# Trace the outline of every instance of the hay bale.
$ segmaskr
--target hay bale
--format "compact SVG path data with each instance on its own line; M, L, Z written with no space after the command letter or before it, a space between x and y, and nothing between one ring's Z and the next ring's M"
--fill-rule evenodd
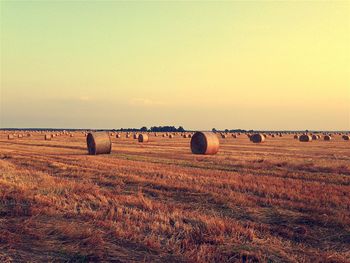
M227 135L225 134L221 134L221 136L223 139L227 138Z
M312 135L312 140L318 140L318 138L319 140L318 135Z
M149 136L146 134L140 134L138 137L138 141L142 143L150 141L149 140Z
M29 132L27 135L27 137L31 137L32 136Z
M116 134L116 138L121 138L121 134Z
M193 154L199 154L212 155L217 153L219 149L219 140L217 136L214 133L210 132L196 132L192 137L190 145L191 145L191 150Z
M169 134L169 137L170 139L174 137L174 135L173 134Z
M133 139L138 139L139 135L139 134L136 133L133 135Z
M264 135L260 133L256 133L256 134L251 135L250 140L254 143L261 143L265 141L265 137Z
M237 135L236 134L232 134L233 139L234 138L237 138Z
M343 135L342 138L343 140L348 141L350 140L350 136L348 135Z
M331 135L325 135L324 138L325 141L329 141L333 139L332 138Z
M305 134L304 134L300 136L299 139L300 142L311 142L312 140L312 136Z
M106 132L92 132L94 133L89 133L87 137L87 143L88 153L91 155L106 154L110 154L112 149L112 145L110 137L108 133Z
M24 135L20 134L19 133L18 138L23 138L23 136Z
M294 139L299 139L299 135L294 135Z
M46 134L44 138L46 140L51 140L52 138L53 137L49 134Z
M130 134L126 134L126 138L130 138Z
M14 135L13 134L9 134L8 136L8 140L14 140Z

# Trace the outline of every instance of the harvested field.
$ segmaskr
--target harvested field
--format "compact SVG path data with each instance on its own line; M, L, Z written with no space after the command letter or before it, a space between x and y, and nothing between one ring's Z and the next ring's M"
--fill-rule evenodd
M85 135L80 132L58 136L46 142L41 133L32 133L32 136L8 140L8 133L0 132L0 258L2 262L20 262L29 260L33 262L102 262L106 261L123 262L143 261L154 262L346 262L350 257L350 143L337 134L331 142L320 140L304 143L295 140L293 135L265 139L264 144L253 144L245 134L232 138L220 139L220 151L215 155L195 155L191 153L190 138L175 136L170 140L166 137L150 134L148 144L141 144L123 134L118 138L112 137L112 153L108 155L88 156Z

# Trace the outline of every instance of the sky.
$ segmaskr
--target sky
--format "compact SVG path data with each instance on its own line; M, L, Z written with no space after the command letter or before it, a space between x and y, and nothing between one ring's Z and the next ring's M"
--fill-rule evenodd
M224 2L204 1L178 2L156 1L149 2L143 1L124 2L112 1L8 1L0 0L0 79L0 128L10 127L75 128L118 128L167 125L183 126L187 129L207 130L212 128L223 129L290 130L350 130L350 1L228 1Z

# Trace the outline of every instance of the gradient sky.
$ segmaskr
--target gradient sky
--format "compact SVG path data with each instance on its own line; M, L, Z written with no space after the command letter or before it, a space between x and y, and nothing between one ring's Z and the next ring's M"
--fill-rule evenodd
M70 1L1 1L1 72L0 127L107 128L136 127L158 125L181 125L189 129L234 128L253 129L350 130L350 1L310 2L262 2L164 2Z

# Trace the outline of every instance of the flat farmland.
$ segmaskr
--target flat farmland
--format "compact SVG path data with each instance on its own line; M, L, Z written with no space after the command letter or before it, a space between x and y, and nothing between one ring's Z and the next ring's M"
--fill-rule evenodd
M149 142L141 143L122 134L121 138L112 137L113 150L110 155L87 156L86 137L80 132L75 132L73 137L65 135L56 137L49 141L44 140L44 134L32 133L32 136L8 140L6 132L0 132L0 262L177 262L349 262L350 254L350 141L345 141L338 135L331 141L320 140L304 143L293 139L293 135L271 138L262 143L254 144L243 134L235 138L220 138L220 149L217 155L193 155L190 149L190 139L176 135L172 138L150 135Z

